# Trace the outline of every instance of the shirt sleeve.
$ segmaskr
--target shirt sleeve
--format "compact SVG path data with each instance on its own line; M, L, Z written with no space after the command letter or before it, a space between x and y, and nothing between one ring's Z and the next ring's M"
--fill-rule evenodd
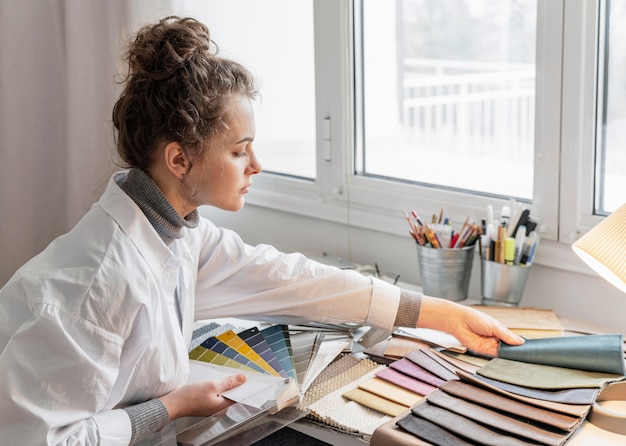
M52 304L39 304L11 337L6 339L6 345L0 356L0 405L3 415L0 425L0 437L9 444L34 444L101 445L128 445L131 438L131 425L127 413L122 410L103 410L112 386L117 376L121 341L114 336L62 311ZM15 316L24 314L25 310L10 312Z
M318 322L339 324L348 322L366 325L392 331L400 299L400 289L384 281L350 270L344 270L315 262L298 253L283 253L268 245L251 246L246 244L232 231L216 228L210 224L203 229L206 231L200 255L196 285L196 301L195 306L197 318L246 317L288 323Z

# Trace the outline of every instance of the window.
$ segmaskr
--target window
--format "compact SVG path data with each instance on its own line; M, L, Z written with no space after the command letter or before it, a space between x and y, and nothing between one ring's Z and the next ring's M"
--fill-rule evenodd
M240 0L229 2L203 2L183 1L195 15L207 23L223 50L249 67L261 82L262 96L257 113L257 149L265 169L246 200L249 204L408 237L402 212L414 208L428 216L445 206L446 213L459 220L483 218L486 204L498 209L512 197L525 201L538 221L543 247L537 261L563 267L559 252L570 252L568 244L625 200L626 152L620 145L626 112L626 65L622 61L626 31L616 24L624 20L624 2L616 0L401 0L269 1Z
M437 186L531 200L533 195L533 163L534 155L536 0L496 2L485 0L402 0L394 2L363 0L361 14L354 21L363 23L354 43L362 45L362 60L357 60L357 70L362 82L362 89L356 93L362 95L362 144L357 149L357 173Z
M222 54L239 62L251 71L259 85L261 96L253 105L255 109L256 129L255 148L265 171L303 178L314 179L316 174L315 75L313 17L313 1L265 0L194 1L186 0L179 7L207 25Z
M626 5L623 1L607 0L603 5L600 13L598 77L598 118L595 163L595 175L594 214L606 215L621 206L626 200L626 151L623 144L626 139L626 66L623 56L626 52L626 29L623 25L626 19Z

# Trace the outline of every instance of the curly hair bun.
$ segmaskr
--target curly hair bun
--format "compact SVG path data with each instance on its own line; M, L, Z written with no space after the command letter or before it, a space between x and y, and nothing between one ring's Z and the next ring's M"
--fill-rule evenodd
M218 54L218 47L210 38L210 32L204 24L192 18L182 18L175 16L170 16L162 19L156 24L145 26L139 30L134 41L130 46L127 54L129 66L130 75L142 75L154 80L163 80L170 77L190 60L197 56L205 57Z
M170 141L178 141L191 159L201 154L208 139L226 129L225 117L233 95L242 95L252 99L258 94L251 73L237 62L218 56L218 46L211 40L208 28L196 19L171 16L152 24L143 26L130 43L124 58L127 63L127 72L122 81L124 88L113 109L112 116L117 135L118 154L126 166L145 169L150 165L159 146Z

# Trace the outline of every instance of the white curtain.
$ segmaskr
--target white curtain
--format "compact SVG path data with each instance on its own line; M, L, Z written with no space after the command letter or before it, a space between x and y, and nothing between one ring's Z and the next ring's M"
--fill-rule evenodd
M115 169L116 156L111 121L111 110L119 92L119 85L115 83L123 47L138 23L170 13L168 1L76 0L0 0L0 286L6 282L18 267L43 249L54 238L69 230L101 195L110 175Z

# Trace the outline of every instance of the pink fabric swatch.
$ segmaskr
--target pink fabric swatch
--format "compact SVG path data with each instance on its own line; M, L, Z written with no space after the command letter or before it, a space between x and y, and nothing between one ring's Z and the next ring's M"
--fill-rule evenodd
M377 372L376 376L380 378L404 388L420 395L426 396L438 388L434 386L408 376L389 367Z
M393 369L411 377L436 387L439 387L446 382L442 379L429 372L406 358L402 358L388 365Z

